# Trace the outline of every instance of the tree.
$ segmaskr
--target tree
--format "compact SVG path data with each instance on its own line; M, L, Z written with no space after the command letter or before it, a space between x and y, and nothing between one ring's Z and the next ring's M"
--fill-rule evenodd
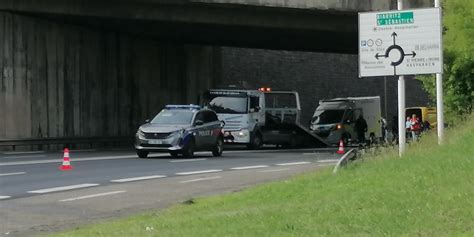
M444 31L443 35L444 71L443 80L444 102L447 121L452 121L453 119L473 112L474 100L474 0L444 0L443 5L443 18ZM432 99L436 99L436 88L434 76L417 76L416 78L422 81L426 91L431 95Z

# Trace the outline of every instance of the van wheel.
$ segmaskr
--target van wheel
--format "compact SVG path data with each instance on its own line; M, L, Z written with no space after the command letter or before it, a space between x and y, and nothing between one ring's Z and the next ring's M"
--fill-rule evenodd
M222 155L223 151L223 147L224 141L223 143L223 138L219 137L216 142L214 149L212 151L213 156L214 156L218 157Z
M182 153L184 157L188 158L192 158L194 155L195 148L195 144L194 139L191 139L189 142L184 148Z
M351 135L348 133L344 133L341 138L343 141L344 145L348 145L348 144L351 139Z
M247 146L247 148L252 149L259 149L263 145L262 136L261 137L260 133L256 133L255 135L251 136L251 140L250 142Z
M150 152L139 150L136 151L139 158L147 158L147 157L149 153Z
M172 157L174 158L178 157L179 153L176 151L171 151L169 152Z

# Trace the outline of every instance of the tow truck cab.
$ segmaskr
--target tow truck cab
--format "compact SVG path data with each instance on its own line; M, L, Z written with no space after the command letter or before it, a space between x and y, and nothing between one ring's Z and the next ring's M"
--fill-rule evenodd
M204 93L201 98L201 103L208 108L216 112L220 120L226 122L223 129L224 137L224 142L228 144L245 144L249 148L258 148L265 144L269 144L287 146L296 146L299 144L310 143L315 146L322 147L327 145L322 140L311 133L299 124L299 119L301 110L298 93L293 91L273 91L269 88L261 88L257 90L239 89L231 88L229 89L212 89Z

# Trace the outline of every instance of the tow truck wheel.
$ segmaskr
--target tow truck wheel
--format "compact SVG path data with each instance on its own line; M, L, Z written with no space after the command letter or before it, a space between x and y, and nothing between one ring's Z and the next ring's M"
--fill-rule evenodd
M212 151L213 156L214 156L218 157L222 155L223 151L223 147L224 141L223 143L223 138L218 138L215 145L214 149Z
M136 151L139 158L147 158L149 152L145 151L138 150Z
M298 144L297 142L297 138L294 136L293 136L289 139L291 140L287 143L282 145L283 148L288 148L286 149L291 148L289 149L293 148L296 148Z
M174 158L178 157L179 153L176 151L171 151L169 152L172 157Z
M258 133L254 134L256 135L251 136L251 140L249 144L248 143L247 148L252 149L256 149L260 148L263 144L262 138L260 134Z
M194 154L195 146L194 140L193 139L188 142L188 143L184 148L182 153L184 157L188 158L192 158Z

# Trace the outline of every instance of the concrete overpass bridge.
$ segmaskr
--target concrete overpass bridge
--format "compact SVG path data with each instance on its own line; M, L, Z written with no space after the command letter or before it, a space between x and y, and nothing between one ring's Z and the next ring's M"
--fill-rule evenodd
M193 103L199 92L213 86L230 81L244 81L253 76L231 74L232 68L228 59L230 54L240 56L233 47L306 51L348 55L357 53L357 12L395 9L396 0L368 0L362 1L340 0L301 0L297 1L277 0L83 0L79 1L61 0L1 0L0 5L0 69L2 73L0 80L0 117L0 138L73 137L130 135L141 121L153 115L164 103ZM427 0L405 2L405 8L427 7L433 5ZM356 78L357 73L350 72L338 74L338 70L334 70L335 75ZM292 61L299 53L284 53ZM343 56L352 64L355 56ZM333 67L344 66L345 62L337 61ZM298 85L289 85L285 88L298 90ZM252 57L254 51L247 51L246 57ZM308 102L307 108L314 106ZM320 56L316 61L327 56Z
M0 9L50 19L57 21L94 27L164 40L176 43L184 43L279 49L345 53L355 54L357 50L357 12L363 11L386 10L396 8L394 0L364 1L332 0L301 0L297 1L277 0L84 0L80 1L52 0L37 1L33 0L5 0L0 2ZM427 6L426 0L407 1L407 7Z

